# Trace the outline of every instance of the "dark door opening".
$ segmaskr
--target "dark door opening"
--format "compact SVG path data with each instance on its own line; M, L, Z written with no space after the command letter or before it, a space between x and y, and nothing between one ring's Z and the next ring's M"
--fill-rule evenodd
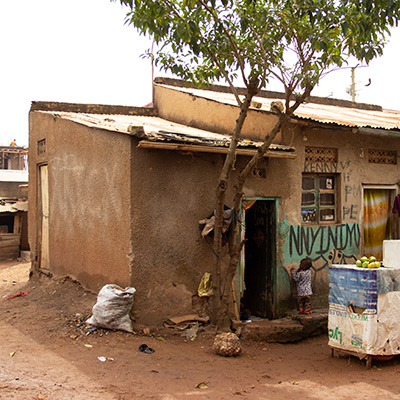
M4 216L0 216L0 233L13 233L14 231L14 216L12 215L2 215Z
M245 213L245 223L246 227L245 236L247 240L245 244L245 271L244 275L245 283L245 289L242 300L243 309L254 315L265 318L272 319L274 314L273 310L274 292L273 279L274 275L275 255L276 231L275 200L257 200Z

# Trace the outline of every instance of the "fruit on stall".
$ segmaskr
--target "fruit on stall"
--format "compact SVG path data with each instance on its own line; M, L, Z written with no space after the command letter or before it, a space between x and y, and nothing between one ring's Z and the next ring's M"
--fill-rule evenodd
M377 261L376 258L377 257L372 256L370 257L364 256L359 259L357 259L355 264L357 267L364 268L380 268L381 266L381 262Z

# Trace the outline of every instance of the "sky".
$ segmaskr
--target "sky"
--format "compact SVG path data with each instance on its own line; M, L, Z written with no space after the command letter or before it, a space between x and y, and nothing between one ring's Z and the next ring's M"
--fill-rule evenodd
M25 0L11 1L1 0L0 5L1 68L0 81L0 145L8 146L14 138L19 146L28 146L29 123L28 118L31 101L50 101L80 103L143 106L152 101L151 89L152 73L150 60L140 57L151 45L150 39L139 35L135 29L124 24L127 9L122 7L118 1L102 0ZM357 101L381 105L385 108L400 110L400 75L399 71L400 57L400 27L394 29L382 57L371 62L369 66L356 68ZM311 94L351 100L350 95L345 91L351 85L351 69L330 73ZM282 91L279 86L273 84L266 89ZM155 71L154 76L166 76L163 72ZM366 87L370 78L372 83Z

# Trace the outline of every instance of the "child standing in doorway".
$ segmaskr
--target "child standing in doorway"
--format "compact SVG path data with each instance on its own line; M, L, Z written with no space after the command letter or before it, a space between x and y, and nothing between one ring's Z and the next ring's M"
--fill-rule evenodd
M299 310L300 313L309 315L312 314L311 307L311 297L312 293L311 280L311 271L312 263L311 259L307 257L301 260L298 270L293 269L291 270L292 276L296 284L298 298Z

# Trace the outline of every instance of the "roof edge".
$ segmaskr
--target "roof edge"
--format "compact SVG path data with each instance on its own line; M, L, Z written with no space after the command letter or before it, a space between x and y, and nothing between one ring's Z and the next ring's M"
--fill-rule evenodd
M314 96L310 96L306 102L311 103L327 105L375 111L383 111L382 106L363 103L359 103L346 100ZM164 77L156 77L153 82L157 84L162 84L170 86L191 88L227 93L232 93L228 86L212 84L199 88L191 82L187 82L179 79ZM285 94L281 92L261 90L256 97L268 98L285 99ZM239 95L246 95L246 88L237 88ZM294 95L291 100L295 100Z
M214 146L184 143L162 142L147 140L140 140L137 146L139 148L162 150L173 150L197 153L210 153L225 154L229 151L229 147L225 146ZM291 150L291 151L276 149L268 149L263 155L264 158L280 158L293 159L297 157L297 153ZM237 147L236 152L237 155L249 156L251 157L257 153L258 149L250 148Z
M123 106L113 105L91 104L68 103L62 102L54 102L32 101L30 111L58 111L79 113L98 114L121 115L131 115L154 116L158 116L158 110L153 107L141 107Z

